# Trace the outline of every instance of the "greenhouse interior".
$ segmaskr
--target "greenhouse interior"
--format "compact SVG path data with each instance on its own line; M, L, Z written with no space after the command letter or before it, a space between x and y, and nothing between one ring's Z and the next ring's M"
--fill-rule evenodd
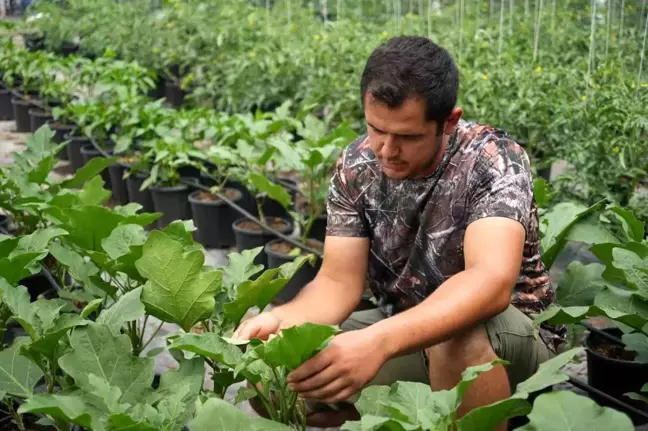
M28 431L253 431L324 430L371 431L623 431L648 429L648 0L2 0L0 7L0 374L0 430Z

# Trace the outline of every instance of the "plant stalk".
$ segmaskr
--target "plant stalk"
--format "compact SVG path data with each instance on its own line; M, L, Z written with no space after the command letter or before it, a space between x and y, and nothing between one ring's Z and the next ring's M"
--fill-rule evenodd
M140 352L140 353L146 349L146 348L152 341L157 335L161 329L164 323L165 322L160 322L160 323L156 329L146 343L141 347ZM139 355L140 354L136 355L139 356Z
M640 60L637 85L637 95L641 86L641 75L642 77L644 59L645 59L646 44L648 29L648 14L647 14L644 25L643 39Z

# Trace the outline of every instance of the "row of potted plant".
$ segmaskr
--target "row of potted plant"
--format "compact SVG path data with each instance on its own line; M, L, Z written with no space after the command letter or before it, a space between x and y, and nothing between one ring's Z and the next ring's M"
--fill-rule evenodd
M306 429L307 403L287 387L285 375L322 349L338 330L334 327L308 324L286 329L268 341L231 339L232 333L251 307L263 309L310 257L304 256L271 270L255 263L259 248L229 255L229 263L220 269L204 266L204 248L192 239L192 222L174 221L162 229L144 230L162 216L158 213L142 213L136 203L108 208L103 205L110 196L98 174L117 158L94 158L63 182L50 179L57 153L66 145L53 142L54 132L44 125L27 139L27 150L13 154L14 164L0 169L0 205L11 217L10 229L24 234L0 236L0 330L18 329L0 352L0 390L6 415L2 420L20 430L46 429L125 430L179 430L188 425L192 430L271 429ZM548 431L565 425L564 416L571 426L596 426L623 431L633 429L629 417L574 394L561 392L539 395L532 406L534 394L568 379L559 370L579 352L575 348L543 364L536 374L519 386L511 398L480 408L457 420L456 412L470 383L500 361L467 369L461 382L451 391L432 392L427 385L403 382L391 386L366 388L357 404L363 419L343 425L347 430L490 430L509 418L528 415L530 423L523 430ZM228 387L243 380L250 384L238 390L234 403L257 397L270 419L250 418L223 399ZM41 270L58 279L55 292L32 297L22 281ZM178 331L167 336L164 348L148 348L164 322L177 325ZM155 356L170 353L179 366L156 377ZM578 410L578 414L555 414L568 408ZM207 375L212 384L204 384Z

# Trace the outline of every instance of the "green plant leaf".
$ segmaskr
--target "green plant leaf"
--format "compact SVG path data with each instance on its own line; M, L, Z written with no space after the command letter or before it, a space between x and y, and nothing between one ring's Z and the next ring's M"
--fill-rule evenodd
M49 227L44 229L40 229L31 234L20 237L15 249L8 255L9 259L12 259L19 255L31 253L43 253L47 252L51 241L55 238L68 235L68 231L55 227Z
M238 325L245 314L250 308L256 306L262 311L270 302L287 284L297 271L309 258L305 256L296 259L292 262L283 265L279 268L270 269L265 271L254 281L248 280L241 283L237 287L235 295L232 301L224 304L223 309L226 318Z
M625 345L625 349L631 351L638 353L634 360L641 363L648 363L648 336L643 333L632 333L630 334L625 334L622 336L622 340Z
M196 250L186 253L182 244L159 231L153 231L144 245L142 258L136 262L136 266L140 273L148 280L142 294L142 300L150 314L164 321L177 323L187 332L199 321L209 317L216 304L214 299L216 292L221 288L221 272L213 270L203 270L204 256L202 251Z
M235 405L248 400L255 397L257 394L255 390L245 387L240 387L237 393L234 401L234 405Z
M118 388L122 392L121 403L135 405L147 396L152 390L151 386L155 371L155 362L149 358L138 358L132 356L130 340L127 335L114 336L107 326L95 323L91 323L86 326L74 329L70 337L71 352L60 358L59 363L60 367L75 380L78 387L90 393L94 387L89 380L89 375L93 374L106 380L110 386Z
M542 237L541 242L541 246L544 251L542 255L542 259L546 267L550 269L558 255L562 250L566 244L568 235L572 227L578 222L602 207L602 203L600 202L588 208L571 202L557 204L542 217L541 224Z
M596 296L604 287L602 275L606 266L596 263L585 265L575 260L569 264L566 270L562 275L556 291L557 297L557 303L563 306L581 306L592 305Z
M561 324L572 324L577 323L588 317L605 316L611 319L622 323L635 329L641 330L648 321L647 318L637 313L628 313L614 309L595 305L589 306L557 307L552 305L545 310L542 314L535 319L534 324L538 325L543 322L554 325Z
M60 183L60 187L65 188L74 188L82 186L85 182L98 175L106 168L116 162L119 158L113 157L106 158L102 157L94 157L83 166L76 171L73 177Z
M638 291L641 296L648 299L648 258L643 259L637 254L629 250L621 248L615 248L612 250L613 260L613 265L623 273L623 276L629 287Z
M81 205L100 205L108 200L111 196L111 191L104 189L104 182L101 176L96 176L85 183L82 190L78 192L77 196Z
M115 260L129 253L131 249L131 246L136 246L143 245L146 240L146 235L143 227L135 224L118 225L109 235L101 241L102 247L111 259Z
M103 301L103 298L98 298L91 301L85 306L80 314L81 318L85 319L89 316L100 307Z
M648 258L648 247L640 243L632 242L621 244L615 244L609 243L593 245L589 250L607 266L603 274L603 278L614 283L626 283L624 272L614 266L614 260L613 253L615 249L620 248L633 252L643 259Z
M239 253L230 253L228 256L228 264L221 268L224 274L223 279L223 284L229 287L236 286L246 281L264 269L263 265L254 264L255 257L262 251L263 247L258 247L251 249L246 249Z
M423 428L419 425L415 425L387 417L382 417L370 415L362 416L361 421L348 421L342 426L341 430L346 431L423 431Z
M536 178L534 181L533 195L539 208L543 208L547 206L549 197L548 195L547 184L546 180L543 178Z
M568 391L561 391L540 395L536 400L529 416L530 423L518 429L518 431L607 431L611 430L620 431L633 431L634 427L630 419L624 414L609 408L599 406L593 401L587 398Z
M48 415L61 420L70 421L87 429L93 429L93 416L98 417L103 413L86 401L88 397L80 391L75 391L74 393L62 395L60 394L39 394L32 397L22 404L18 411L21 414L27 413Z
M0 351L0 390L12 396L22 398L28 398L33 395L33 391L34 387L43 376L41 369L31 360L20 354L20 345L16 344L11 347L4 350Z
M265 342L255 349L260 358L264 360L267 364L273 367L285 366L289 370L294 370L311 357L326 346L329 341L335 334L339 333L339 329L331 326L306 323L304 324L284 329L277 335Z
M197 230L193 223L193 220L174 220L162 230L162 231L171 238L183 244L187 248L200 248L202 247L193 240L193 232ZM186 248L185 251L189 251Z
M259 192L264 193L271 199L275 200L285 208L289 208L292 202L290 194L286 190L285 188L280 185L273 183L264 176L256 172L252 171L248 173L248 180L254 189Z
M113 335L119 335L123 326L127 322L134 321L145 315L145 307L141 300L142 286L123 295L110 307L103 310L102 311L95 322L102 324L109 328Z
M104 291L113 296L116 292L117 288L105 282L101 279L97 280L99 272L99 268L91 261L87 261L78 253L65 245L54 242L50 248L50 252L62 265L66 266L71 277L82 284L84 288L95 296L105 296Z
M361 395L357 402L354 404L356 408L363 416L367 415L382 416L388 416L389 412L385 408L386 403L388 403L391 388L388 386L374 385L376 386L369 386L363 390L362 389Z
M617 205L613 204L608 206L606 209L613 212L621 222L624 231L628 239L629 240L639 242L643 241L645 233L644 226L644 222L639 220L628 210Z
M290 431L294 429L285 425L261 418L251 418L246 413L227 402L223 400L215 398L210 398L201 407L191 425L191 431L211 431L216 430L239 431Z
M215 333L208 332L203 334L187 334L181 335L173 341L169 347L169 350L182 350L192 352L215 361L220 364L224 364L231 368L235 368L242 359L243 354L238 347L225 341L222 337Z

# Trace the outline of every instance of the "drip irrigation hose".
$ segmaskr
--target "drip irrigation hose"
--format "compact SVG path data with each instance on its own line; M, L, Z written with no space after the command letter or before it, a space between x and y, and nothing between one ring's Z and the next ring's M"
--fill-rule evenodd
M265 230L285 241L299 248L315 255L320 258L323 258L323 253L307 246L294 239L287 236L279 232L267 225L259 219L229 199L223 194L217 192L213 193L209 188L200 184L196 181L191 181L181 178L180 182L185 185L196 188L211 193L229 205L242 215L260 226ZM95 149L104 157L110 157L110 155L102 148L98 145L94 139L90 138L90 140ZM118 160L117 163L121 166L128 169L132 168L131 164L124 163ZM142 172L149 173L145 171L139 170Z
M625 346L622 340L600 329L595 327L588 323L584 322L579 322L580 325L584 327L591 332L595 333L610 342L616 345Z
M568 381L575 387L604 399L615 406L640 417L648 421L648 413L628 404L621 400L609 395L602 391L593 387L581 380L577 378L570 376Z

